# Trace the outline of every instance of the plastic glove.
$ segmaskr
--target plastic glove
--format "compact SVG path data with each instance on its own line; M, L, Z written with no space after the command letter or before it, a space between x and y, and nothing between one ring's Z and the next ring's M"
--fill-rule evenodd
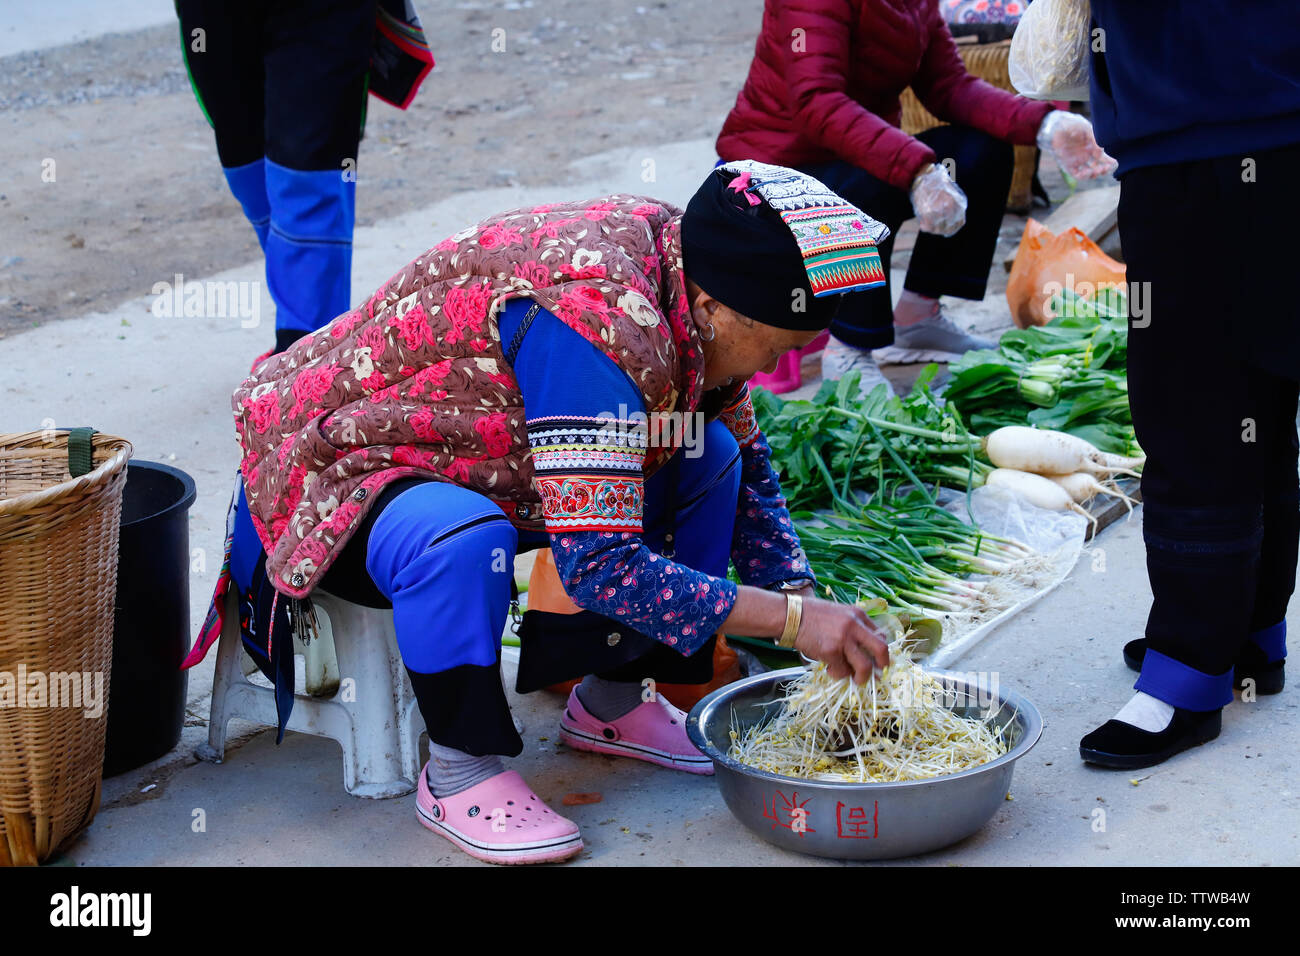
M950 177L944 166L932 164L915 176L910 193L911 203L919 221L919 230L948 237L960 230L965 223L967 199L964 193Z
M1089 179L1112 173L1117 167L1117 161L1106 153L1096 142L1091 122L1080 115L1064 111L1054 110L1046 115L1037 134L1037 146L1053 156L1059 167L1075 179Z

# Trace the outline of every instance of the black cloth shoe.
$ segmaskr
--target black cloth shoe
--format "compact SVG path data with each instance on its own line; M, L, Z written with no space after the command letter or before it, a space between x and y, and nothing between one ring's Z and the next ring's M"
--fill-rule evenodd
M1254 679L1256 693L1266 695L1278 694L1283 690L1285 681L1284 669L1285 659L1274 662L1268 661L1259 646L1249 641L1235 664L1234 681L1238 688L1243 680ZM1148 644L1147 639L1141 638L1128 642L1124 647L1123 653L1125 662L1130 669L1140 673Z
M1171 723L1163 732L1151 733L1113 718L1081 739L1080 756L1087 763L1111 769L1136 769L1155 765L1182 751L1217 738L1221 730L1221 709L1207 712L1195 712L1176 708Z

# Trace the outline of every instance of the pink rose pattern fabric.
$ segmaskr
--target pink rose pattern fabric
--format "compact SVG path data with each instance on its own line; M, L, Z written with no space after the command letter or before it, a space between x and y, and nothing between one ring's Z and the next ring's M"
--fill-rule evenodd
M416 474L469 487L495 500L518 528L539 532L544 526L524 421L522 398L505 361L495 319L505 299L518 296L534 299L589 341L632 377L648 410L693 413L699 402L704 367L699 336L688 314L681 252L679 207L645 196L620 195L509 210L445 239L407 265L358 307L260 364L231 396L250 513L268 556L268 574L277 589L293 598L306 596L354 532L379 489L401 476ZM673 449L653 448L646 455L645 473L653 473Z

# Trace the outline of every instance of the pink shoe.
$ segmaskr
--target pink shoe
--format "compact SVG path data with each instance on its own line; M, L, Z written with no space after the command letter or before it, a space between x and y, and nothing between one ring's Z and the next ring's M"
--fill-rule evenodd
M565 744L574 749L644 760L665 767L697 774L710 775L714 773L712 761L692 745L685 730L686 714L657 694L654 700L640 704L627 714L612 722L604 722L594 717L583 707L575 687L571 693L561 720L560 738Z
M564 860L584 848L577 825L553 811L535 795L516 771L504 771L466 790L444 799L434 798L427 785L427 763L421 771L417 791L417 815L424 826L445 837L476 859L496 864L523 864Z

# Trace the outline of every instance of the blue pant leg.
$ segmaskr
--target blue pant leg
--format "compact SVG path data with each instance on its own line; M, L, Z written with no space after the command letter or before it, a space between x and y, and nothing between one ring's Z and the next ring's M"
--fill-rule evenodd
M367 546L366 569L378 589L392 602L397 642L431 740L473 754L517 755L523 748L512 721L500 678L500 642L509 607L517 533L498 506L475 492L446 483L430 482L410 488L393 499L374 523Z
M265 163L267 192L270 208L270 225L265 247L268 288L277 308L276 329L315 331L350 308L350 282L356 182L339 170L306 171L287 168L267 159Z
M267 193L265 159L259 159L239 167L224 167L223 172L233 195L240 203L246 217L255 230L260 245L265 253L271 218L271 209Z

